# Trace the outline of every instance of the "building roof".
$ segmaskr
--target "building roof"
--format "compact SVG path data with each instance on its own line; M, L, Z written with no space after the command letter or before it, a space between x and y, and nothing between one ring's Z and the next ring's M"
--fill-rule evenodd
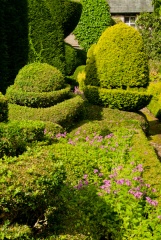
M109 4L110 8L110 12L113 13L132 13L149 12L153 12L152 0L107 0Z

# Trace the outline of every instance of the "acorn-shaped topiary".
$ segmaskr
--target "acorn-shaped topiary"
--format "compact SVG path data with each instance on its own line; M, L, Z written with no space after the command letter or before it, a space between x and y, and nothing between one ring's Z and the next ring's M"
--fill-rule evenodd
M117 108L130 111L138 110L147 105L151 98L151 96L145 93L146 88L149 83L149 73L147 57L144 51L142 38L139 32L134 28L127 25L123 23L119 23L115 25L106 29L101 36L96 45L92 46L87 55L87 59L85 71L86 71L86 78L84 82L88 87L84 89L87 99L91 101L96 104L97 103L108 107ZM141 87L144 93L140 94L140 91ZM127 96L129 100L132 98L132 101L127 100ZM113 92L114 88L118 90ZM130 97L127 95L129 91ZM139 96L137 93L139 90Z
M57 103L67 99L70 91L70 86L65 84L65 80L63 74L56 68L46 63L38 63L36 62L25 66L21 69L16 77L14 84L7 89L6 95L10 103L15 103L19 105L31 107L47 107L52 106Z

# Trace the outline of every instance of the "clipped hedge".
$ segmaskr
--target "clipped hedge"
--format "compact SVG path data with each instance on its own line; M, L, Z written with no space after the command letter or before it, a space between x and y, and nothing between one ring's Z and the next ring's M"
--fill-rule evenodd
M5 155L9 156L13 156L18 155L25 151L27 146L32 142L35 141L40 141L44 139L44 135L45 123L40 121L31 121L27 120L29 121L13 121L6 123L0 123L0 158L4 156Z
M63 181L65 177L65 173L63 165L61 161L57 160L54 155L52 150L37 148L39 149L30 150L24 154L19 156L19 157L0 159L1 177L1 200L0 198L1 222L4 223L7 219L11 222L15 222L27 225L32 226L37 222L40 217L44 216L49 207L55 207L56 203L57 195L61 188Z
M9 120L8 119L8 101L6 97L0 92L0 122L5 121Z
M63 9L63 18L62 27L64 34L64 38L68 36L74 30L78 23L81 16L82 10L82 4L78 2L74 1L71 1L61 0Z
M69 94L71 89L70 85L66 85L66 88L60 90L48 92L40 92L42 93L36 92L27 92L19 90L18 91L14 85L12 85L7 89L6 96L7 97L9 102L23 106L34 107L32 108L48 107L52 106L69 98Z
M147 106L151 113L153 113L153 114L156 118L161 119L161 82L150 82L148 89L148 93L153 94L153 97L151 101L148 106Z
M66 69L66 75L68 76L72 75L77 67L81 65L86 64L86 54L84 50L78 49L77 49L73 47L69 44L66 43L65 46L65 53Z
M76 96L72 98L56 105L48 108L32 108L24 106L20 106L13 104L9 104L9 119L12 120L35 120L48 121L59 124L63 127L68 128L72 126L74 121L76 121L82 117L83 117L84 109L84 101L81 96Z
M85 87L84 88L84 93L86 98L88 99L90 103L103 106L105 107L114 108L127 111L137 111L141 109L147 105L150 101L152 97L153 96L147 93L143 92L142 92L118 89L113 89L115 90L100 88L92 86L87 86Z
M87 51L92 44L97 42L102 33L106 28L112 24L111 16L110 13L109 4L104 0L99 0L95 1L91 0L81 0L81 5L82 3L83 8L80 20L74 32L75 35L78 40L80 45Z
M149 82L149 72L147 58L145 53L144 53L142 37L136 29L132 27L130 27L123 23L119 23L106 29L101 36L99 40L93 50L93 68L96 72L94 76L92 71L87 69L88 85L91 81L91 84L100 85L100 87L111 89L116 88L121 88L125 89L129 87L147 87ZM93 78L96 78L98 82L97 83L93 83Z
M64 87L64 83L65 83L64 77L60 71L57 68L50 65L46 63L40 63L34 62L36 63L29 64L25 66L20 70L15 79L14 85L17 90L20 90L28 92L49 92L57 90L59 90Z

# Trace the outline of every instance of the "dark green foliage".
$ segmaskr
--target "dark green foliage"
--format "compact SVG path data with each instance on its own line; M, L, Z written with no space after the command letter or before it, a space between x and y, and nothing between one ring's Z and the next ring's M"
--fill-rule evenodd
M12 84L19 70L28 63L39 62L47 63L56 67L65 74L65 62L64 39L66 35L73 31L78 22L81 12L81 3L70 2L69 0L22 0L24 1L1 0L0 3L1 8L0 11L0 30L1 34L0 39L0 53L1 57L0 64L0 89L4 94L7 87Z
M72 75L77 67L81 65L86 64L86 54L84 50L78 49L73 48L71 45L67 44L65 44L65 53L66 69L66 75L68 76Z
M51 107L47 108L41 108L35 109L37 108L31 108L23 106L19 106L14 104L9 104L9 119L12 120L35 120L48 121L59 124L63 127L67 128L71 127L74 123L76 121L79 119L83 118L84 106L84 101L81 96L77 96L75 97L70 99Z
M17 73L19 69L23 67L27 63L28 43L28 31L27 14L28 16L27 9L27 0L20 1L16 0L14 1L10 0L6 1L7 0L1 0L0 3L1 8L0 11L0 30L1 34L0 39L0 54L1 58L0 63L0 91L4 92L8 85L12 84Z
M82 0L80 1L82 4L83 8L81 17L79 22L74 32L78 40L80 45L87 51L91 45L97 42L102 33L106 28L112 24L110 12L108 3L104 0Z
M5 121L9 120L8 119L8 101L6 97L0 92L0 122Z
M48 209L52 206L53 210L56 205L57 195L61 188L65 175L64 169L61 161L58 161L55 157L52 150L37 148L39 149L30 150L24 154L13 158L9 157L4 159L5 160L0 159L1 177L1 197L0 201L1 219L2 223L8 220L11 222L15 222L32 226L42 217L45 217L45 213L47 214Z
M67 84L66 88L60 90L49 92L44 92L40 93L34 92L26 92L19 90L15 89L15 85L11 86L7 89L6 96L7 97L9 102L12 103L18 104L18 105L31 107L35 108L44 107L48 107L52 106L69 98L69 94L71 89L69 84L68 86Z
M45 92L49 92L53 91L58 90L64 87L64 82L65 84L64 78L61 72L56 68L46 63L33 63L25 66L21 69L16 77L14 84L15 88L18 90L29 92L41 92L39 93Z
M95 64L97 68L97 76L99 83L101 87L110 89L117 88L121 88L125 89L128 87L147 87L149 82L149 75L148 64L146 56L143 49L143 43L142 38L138 31L134 28L130 27L123 23L119 23L114 26L107 28L100 38L94 49L93 54L95 58ZM90 76L91 80L93 77L91 74ZM88 71L87 74L88 77Z
M82 4L78 2L74 1L66 0L61 0L62 4L62 8L63 18L62 26L64 33L64 38L68 36L74 30L78 23L82 12Z
M36 61L43 62L47 63L56 67L64 73L64 55L63 51L64 47L64 41L63 43L64 36L61 24L62 19L61 18L62 14L61 7L61 1L57 0L52 1L48 0L49 1L37 0L28 0L28 17L29 45L28 62L31 63Z
M137 111L141 109L147 105L150 101L152 97L153 96L149 94L144 92L140 92L132 90L127 90L115 89L113 90L100 88L89 86L88 86L84 88L84 93L87 99L93 104L104 106L104 107L115 108L122 110L129 111Z
M138 27L138 29L142 36L144 43L144 45L145 51L149 59L151 59L160 60L161 56L161 18L154 13L143 13L139 15L136 23Z
M5 155L10 156L14 156L22 153L31 142L35 141L39 141L43 140L44 136L45 123L38 121L12 121L5 124L6 123L0 123L0 158L4 156Z

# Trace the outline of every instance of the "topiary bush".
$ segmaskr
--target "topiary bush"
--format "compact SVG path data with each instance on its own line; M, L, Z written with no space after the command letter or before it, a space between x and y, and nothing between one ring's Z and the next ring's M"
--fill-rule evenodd
M0 122L5 121L9 120L8 119L8 101L6 97L0 92Z
M148 62L145 54L143 48L143 43L142 38L138 31L132 27L130 27L123 23L118 23L116 25L106 29L101 36L97 43L97 44L92 45L88 52L86 65L85 72L84 87L82 83L82 87L88 100L104 106L130 111L135 111L140 109L148 104L152 96L144 93L144 92L149 83L149 75ZM92 91L90 94L88 86L93 86ZM114 89L118 89L118 91L113 91ZM107 89L112 89L108 91ZM96 97L90 96L92 95Z
M10 103L15 103L19 105L32 107L36 108L41 107L49 107L54 105L64 100L69 98L70 89L70 85L65 85L65 81L64 77L60 71L56 68L45 63L33 63L23 67L19 72L15 80L15 83L8 88L6 92L6 96Z
M53 91L58 90L64 87L64 82L65 84L64 78L61 72L56 68L46 63L33 63L25 66L21 69L15 79L14 86L19 90L21 89L22 91L31 92L49 92Z
M9 104L9 119L12 120L35 120L48 121L59 124L60 125L65 128L69 128L75 124L73 123L79 119L83 118L84 114L84 105L85 101L83 100L81 96L76 96L72 98L64 101L53 106L46 108L32 108L24 106L20 106L15 104Z
M101 36L99 40L94 49L93 54L95 59L97 71L97 77L99 81L100 87L107 88L111 89L116 88L121 88L125 89L129 87L147 87L149 82L149 72L147 59L145 53L144 53L142 37L136 29L132 27L130 27L123 23L119 23L114 26L107 28ZM94 76L90 75L91 79Z
M10 103L18 104L18 105L31 107L35 108L44 107L49 107L54 105L64 100L69 98L69 94L71 89L70 85L68 85L63 89L55 91L49 92L44 92L40 93L36 92L26 92L19 90L15 89L15 86L13 85L7 88L6 96L8 99Z
M90 47L93 44L97 42L102 33L107 27L112 25L112 21L110 13L109 4L104 0L94 0L96 1L90 0L81 0L80 3L82 4L83 8L80 20L77 26L74 31L74 33L79 42L80 45L87 51Z
M105 107L116 108L121 110L130 111L137 111L141 109L149 103L152 97L153 96L145 92L132 91L132 90L125 91L121 89L112 89L114 90L108 89L100 88L92 86L88 86L84 89L84 93L88 100L92 103L96 105L100 105Z

